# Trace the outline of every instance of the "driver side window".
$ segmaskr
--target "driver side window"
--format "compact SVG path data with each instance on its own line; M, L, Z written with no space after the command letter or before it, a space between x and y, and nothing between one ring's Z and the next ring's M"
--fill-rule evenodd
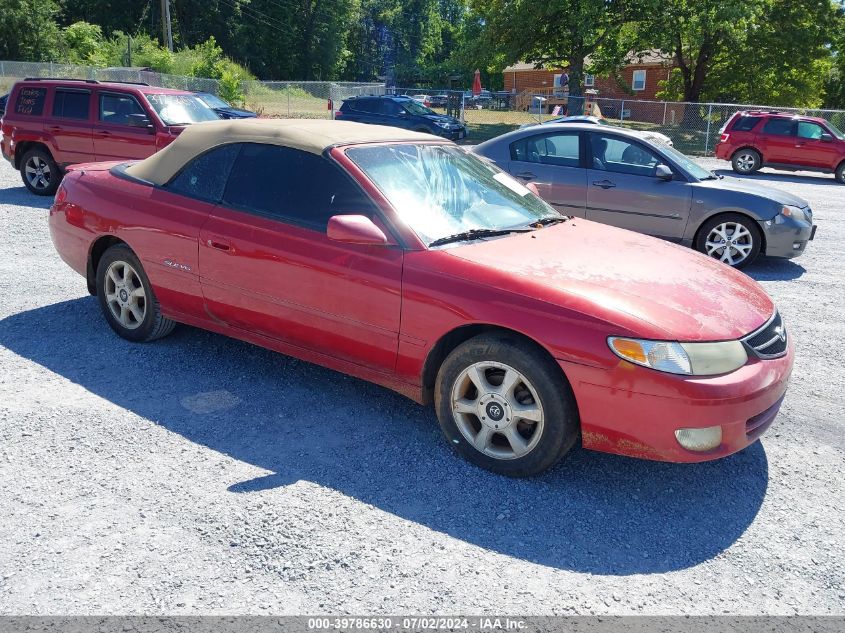
M592 134L592 169L616 173L646 176L652 176L657 165L663 162L659 157L646 147L635 141L619 137L600 134Z
M404 110L400 105L393 101L388 99L381 100L382 112L384 115L393 116L400 116Z

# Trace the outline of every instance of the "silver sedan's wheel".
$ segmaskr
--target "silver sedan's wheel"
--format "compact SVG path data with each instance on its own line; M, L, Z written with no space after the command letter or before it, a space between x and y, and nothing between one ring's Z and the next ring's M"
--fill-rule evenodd
M544 414L542 405L535 389L524 375L507 364L491 361L484 361L471 364L459 374L453 385L451 396L452 408L455 424L462 435L475 449L492 458L506 460L524 457L536 447L544 432Z
M749 230L742 224L735 222L724 222L713 227L707 236L705 243L706 254L731 266L736 266L744 263L755 249L754 238Z
M141 326L145 318L148 304L143 284L137 272L131 265L124 261L113 261L106 270L104 289L107 306L116 320L124 327L130 330L134 330Z
M38 155L31 155L25 163L24 173L27 180L33 189L41 190L45 190L49 188L52 181L53 175L51 168L48 162Z

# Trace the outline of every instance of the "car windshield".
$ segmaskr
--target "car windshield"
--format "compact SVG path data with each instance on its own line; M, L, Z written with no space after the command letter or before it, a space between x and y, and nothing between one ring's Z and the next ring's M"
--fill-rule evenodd
M455 146L402 144L351 148L346 154L377 186L404 220L426 244L468 231L523 229L546 218L561 218L558 213L519 182L482 159Z
M208 93L198 93L198 98L211 108L230 108L231 105L219 97L215 95Z
M828 121L827 125L830 130L837 138L841 140L845 140L845 133L838 129L833 123Z
M701 167L700 165L673 147L660 144L660 151L668 155L689 174L699 180L716 178L714 173Z
M409 99L407 100L403 100L402 104L406 110L413 114L418 115L427 115L436 114L435 112L421 103L413 99Z
M146 99L154 109L165 125L181 125L208 121L219 120L217 114L195 95L191 94L145 94Z

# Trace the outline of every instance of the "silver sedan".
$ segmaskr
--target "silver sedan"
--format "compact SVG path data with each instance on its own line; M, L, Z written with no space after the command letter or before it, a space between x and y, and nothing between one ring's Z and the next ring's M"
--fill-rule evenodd
M806 201L789 193L733 178L719 176L705 169L672 147L649 141L626 129L588 124L566 123L523 128L482 143L472 150L531 187L564 215L580 217L656 236L690 246L729 265L740 268L750 263L760 254L789 258L800 256L815 233L811 209Z
M529 123L521 125L519 129L540 125L544 125L562 123L582 123L607 126L614 126L605 119L590 115L574 115L554 118L540 123ZM671 146L673 146L673 141L669 136L652 130L629 130L633 133L645 139Z

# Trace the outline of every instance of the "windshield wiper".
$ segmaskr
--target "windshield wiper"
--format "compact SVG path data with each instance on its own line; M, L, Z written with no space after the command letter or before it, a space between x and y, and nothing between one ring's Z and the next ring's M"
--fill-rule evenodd
M522 233L531 231L533 229L525 228L511 228L507 229L473 229L436 239L429 244L429 247L441 245L455 242L472 240L487 237L493 237L505 235L512 233Z
M569 218L566 216L551 216L549 217L542 218L530 224L531 227L548 226L559 223L566 222Z

